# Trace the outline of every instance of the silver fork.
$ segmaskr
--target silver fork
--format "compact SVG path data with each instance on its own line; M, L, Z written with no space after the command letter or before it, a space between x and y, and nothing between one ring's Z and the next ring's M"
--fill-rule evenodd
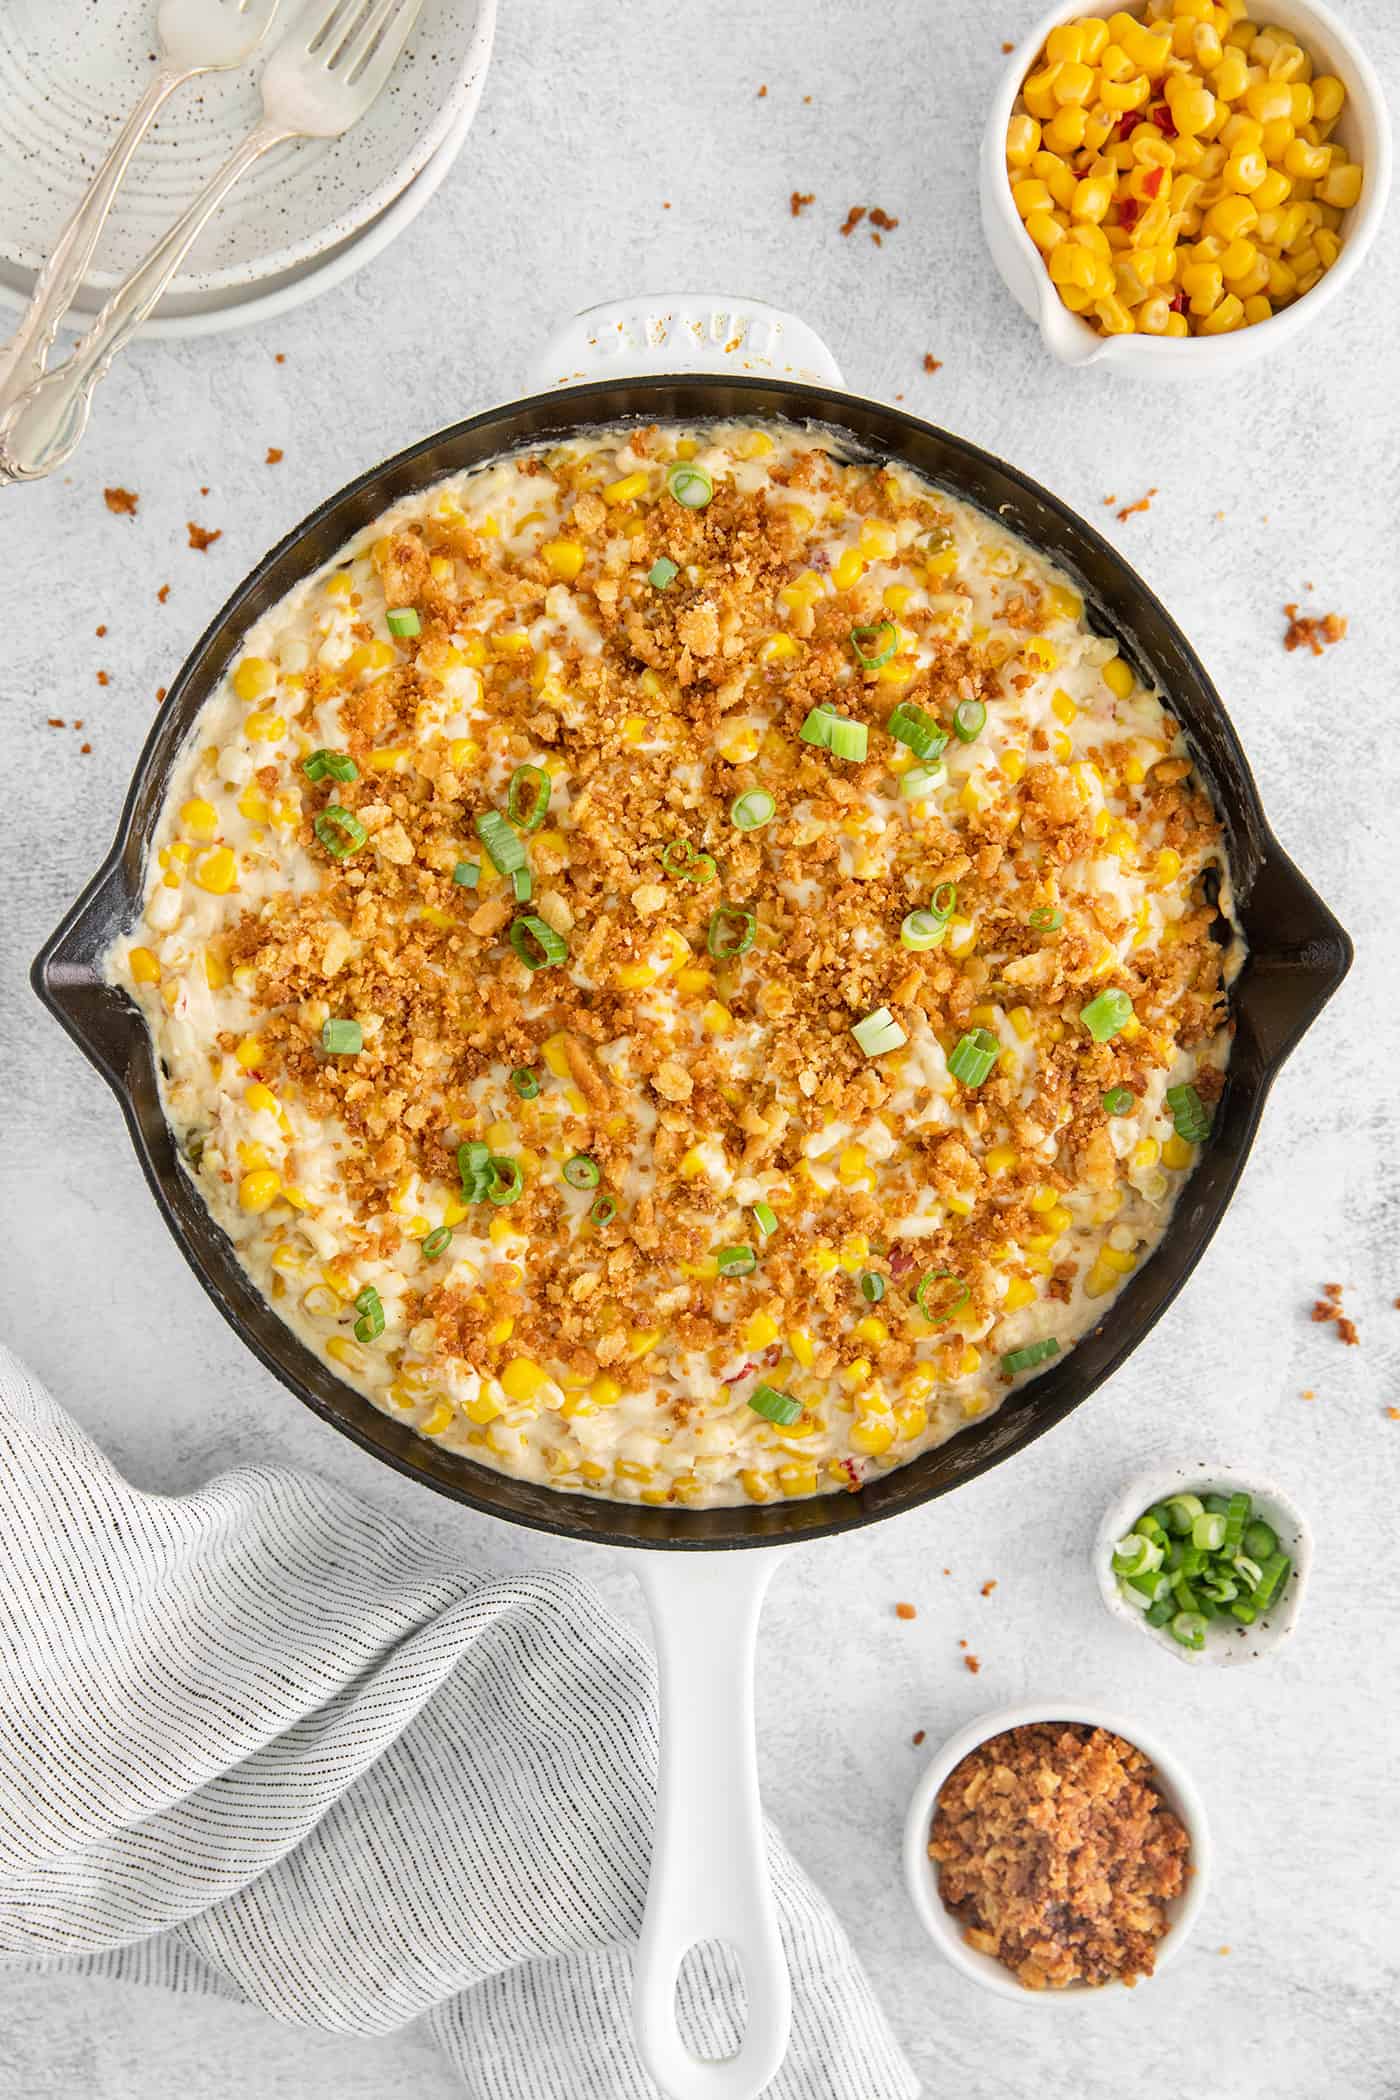
M155 18L162 59L140 100L124 123L99 171L65 227L36 282L29 305L13 338L0 352L0 411L41 377L58 326L78 292L130 160L166 100L179 87L202 73L236 68L250 58L266 34L280 0L162 0Z
M421 8L422 0L306 0L289 31L270 56L261 79L263 117L196 199L111 298L65 364L32 385L0 417L0 482L40 479L70 458L86 427L94 392L116 355L148 315L212 215L235 184L262 155L292 138L341 136L366 113L389 78Z

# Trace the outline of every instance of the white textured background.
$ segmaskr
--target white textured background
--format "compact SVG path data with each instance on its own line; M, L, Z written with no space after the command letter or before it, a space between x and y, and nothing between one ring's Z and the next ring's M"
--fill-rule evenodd
M811 1553L777 1583L762 1638L760 1705L766 1796L802 1859L832 1893L932 2094L1116 2099L1147 2086L1209 2100L1391 2100L1399 2094L1395 1548L1400 1406L1396 943L1400 235L1394 214L1356 290L1294 352L1210 393L1059 372L995 278L976 229L974 142L1002 53L1037 12L1034 0L773 0L670 9L634 0L507 0L478 125L446 187L401 243L347 286L264 331L129 353L103 391L91 435L66 477L0 499L6 794L0 922L0 1298L5 1332L138 1481L177 1492L234 1461L272 1455L334 1477L497 1568L568 1559L633 1611L625 1558L546 1545L414 1490L318 1425L248 1359L205 1301L149 1202L111 1099L28 993L26 964L104 850L159 687L247 567L324 494L406 442L513 392L546 328L601 296L685 285L759 295L798 310L828 336L854 389L894 399L1006 455L1107 529L1186 626L1227 699L1282 840L1358 940L1357 968L1278 1086L1235 1206L1185 1296L1113 1386L1030 1452L919 1515ZM1053 2013L1001 2003L947 1970L923 1942L898 1880L897 1838L924 1728L931 1744L985 1707L1060 1689L1098 1698L1164 1733L1202 1782L1217 1833L1218 1870L1202 1926L1177 1968L1129 1998ZM1292 1649L1251 1671L1190 1673L1102 1615L1085 1552L1107 1494L1143 1461L1211 1453L1275 1474L1304 1502L1318 1533L1314 1587ZM0 2093L5 2099L368 2100L407 2082L420 2100L449 2095L448 2079L416 2037L366 2044L276 2028L252 2013L70 1981L0 1982ZM1282 604L1347 614L1350 637L1321 660L1282 651ZM1400 42L1395 0L1336 0L1394 86ZM1319 1284L1345 1282L1362 1345L1348 1350L1306 1315ZM849 204L880 205L902 222L881 248L836 231ZM100 491L119 482L141 493L135 522L108 515ZM1119 526L1102 503L1153 487L1153 509ZM206 554L185 545L188 518L224 533ZM47 715L85 718L82 736L45 727ZM787 211L794 187L817 195L798 222ZM976 1679L962 1668L960 1636L983 1661Z

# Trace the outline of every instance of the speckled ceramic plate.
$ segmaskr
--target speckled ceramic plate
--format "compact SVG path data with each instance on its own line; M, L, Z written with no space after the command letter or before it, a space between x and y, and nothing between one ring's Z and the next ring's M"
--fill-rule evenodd
M204 292L171 288L138 332L143 338L170 339L208 335L269 321L345 281L381 252L417 217L442 184L465 142L479 99L482 74L441 144L421 173L371 222L311 260L251 286ZM0 260L0 311L22 312L31 295L35 273ZM71 332L77 333L99 311L106 295L96 287L84 287L70 310ZM483 0L483 12L494 18L496 0ZM6 332L0 319L0 338Z
M268 154L241 183L192 253L191 266L171 287L174 298L251 293L337 249L382 215L442 147L466 103L478 100L494 27L494 0L428 0L387 89L361 123L339 141L299 141ZM7 274L35 272L156 65L153 0L5 0L0 9L0 264ZM134 159L88 279L87 290L105 294L123 279L258 118L261 53L247 69L193 80L171 99ZM294 0L283 0L266 49L294 14Z

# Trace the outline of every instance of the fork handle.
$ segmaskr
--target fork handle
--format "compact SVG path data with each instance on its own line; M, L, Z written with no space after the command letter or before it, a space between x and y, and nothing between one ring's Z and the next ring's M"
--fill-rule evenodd
M41 478L65 462L76 449L88 421L94 391L117 355L155 306L197 239L226 196L258 158L296 133L261 122L249 134L182 215L115 292L65 363L29 387L0 418L0 480L21 481Z
M0 412L43 375L46 358L60 323L80 287L131 158L170 93L194 76L193 71L160 67L124 123L100 169L74 211L36 281L30 302L10 343L0 353Z

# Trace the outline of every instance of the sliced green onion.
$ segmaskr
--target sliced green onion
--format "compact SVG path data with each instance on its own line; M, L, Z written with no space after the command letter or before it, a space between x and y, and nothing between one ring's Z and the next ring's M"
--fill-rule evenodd
M679 573L678 565L667 556L662 556L657 558L647 576L648 583L657 590L665 590Z
M1165 1528L1149 1511L1139 1518L1134 1528L1137 1532L1155 1539L1165 1547L1169 1538Z
M562 1177L572 1187L580 1190L598 1186L601 1179L601 1170L597 1162L589 1155L581 1153L568 1157L562 1168Z
M516 918L509 929L510 944L521 961L532 971L565 962L568 954L568 945L565 939L539 917L527 914Z
M1229 1501L1226 1496L1216 1493L1208 1493L1202 1497L1204 1510L1208 1513L1224 1515L1228 1513Z
M354 1307L361 1317L356 1321L353 1330L357 1339L363 1343L371 1342L383 1333L385 1326L385 1317L379 1293L373 1285L367 1285L354 1298Z
M778 1229L778 1218L772 1207L765 1201L760 1201L753 1204L751 1208L755 1224L761 1236L766 1239L772 1236Z
M1226 1525L1222 1548L1224 1555L1231 1559L1242 1550L1245 1528L1250 1518L1252 1504L1250 1495L1243 1492L1236 1492L1229 1497L1226 1513Z
M957 885L952 882L943 882L936 887L930 899L928 909L935 918L946 923L955 913L957 902Z
M1175 1613L1169 1621L1169 1631L1171 1636L1179 1645L1195 1651L1203 1650L1208 1622L1203 1614L1197 1611L1182 1610Z
M1105 1042L1116 1036L1133 1017L1133 1006L1128 994L1116 987L1109 987L1080 1009L1079 1018L1096 1042Z
M1001 1367L1006 1376L1014 1375L1024 1370L1033 1369L1059 1354L1059 1341L1051 1336L1010 1351L1002 1357Z
M1191 1536L1193 1545L1205 1553L1215 1553L1223 1546L1225 1535L1226 1519L1218 1514L1207 1512L1194 1519Z
M730 810L731 822L742 831L749 831L766 825L776 814L776 801L770 792L762 788L748 790L735 798Z
M1120 1577L1120 1590L1126 1593L1137 1593L1148 1605L1173 1595L1170 1579L1164 1572L1150 1569L1136 1575Z
M718 1272L721 1276L741 1277L750 1273L757 1267L757 1257L752 1247L746 1244L732 1244L719 1247L715 1250L715 1259Z
M1146 1614L1146 1623L1155 1627L1164 1627L1175 1613L1175 1603L1169 1592L1150 1606Z
M539 1078L531 1068L515 1068L511 1074L511 1084L517 1096L523 1100L530 1100L539 1096L541 1090Z
M1163 1557L1162 1548L1155 1541L1143 1534L1134 1531L1117 1541L1112 1551L1112 1565L1115 1572L1130 1577L1152 1573L1160 1569Z
M852 650L859 664L866 670L877 670L894 658L898 644L898 631L893 621L885 620L872 624L859 624L851 628L849 638Z
M970 1287L964 1279L949 1270L932 1270L925 1273L916 1287L915 1296L919 1311L930 1324L937 1326L945 1324L966 1304L970 1296ZM947 1285L947 1289L935 1290L937 1285Z
M1239 1623L1246 1626L1254 1623L1258 1615L1256 1606L1250 1600L1240 1600L1230 1605L1230 1616Z
M389 631L393 636L401 638L416 636L421 632L421 619L416 609L411 607L390 608L386 615Z
M617 1211L617 1204L615 1198L607 1192L603 1192L595 1200L589 1211L589 1219L595 1226L602 1227L611 1222Z
M453 870L452 879L454 885L469 888L476 888L480 882L480 864L463 860L456 863Z
M451 1243L453 1236L453 1229L443 1224L431 1232L421 1241L421 1249L424 1259L435 1260L445 1252Z
M963 699L956 704L953 716L953 732L962 743L970 743L978 737L985 726L987 718L987 706L979 699Z
M515 901L521 903L530 901L533 893L533 884L531 872L528 868L515 869L512 878L512 883Z
M947 776L945 765L939 760L923 764L916 764L906 769L899 777L899 794L902 799L916 800L932 792L945 783Z
M1235 1555L1231 1565L1234 1570L1249 1586L1251 1590L1256 1589L1262 1574L1262 1568L1259 1562L1244 1554Z
M1170 1530L1180 1536L1191 1534L1196 1517L1204 1513L1204 1506L1199 1497L1187 1492L1180 1492L1167 1498L1164 1505L1167 1515L1166 1521Z
M928 910L916 907L907 914L901 924L900 937L904 947L917 952L937 948L946 937L947 925Z
M512 1204L523 1192L523 1173L518 1161L507 1156L491 1154L488 1159L487 1199L497 1207Z
M1106 1114L1113 1117L1128 1115L1136 1105L1136 1097L1131 1090L1123 1087L1116 1087L1105 1092L1101 1099L1101 1106Z
M1064 913L1060 908L1051 906L1040 906L1032 908L1028 915L1027 924L1033 932L1047 932L1059 930L1064 922Z
M768 1421L782 1425L791 1425L801 1418L803 1411L802 1403L791 1395L769 1385L760 1382L749 1396L747 1404L755 1412Z
M713 498L714 488L713 480L705 468L691 461L676 461L667 471L666 485L673 498L685 508L698 509L706 507Z
M861 1294L866 1302L873 1305L878 1304L885 1298L887 1286L885 1277L879 1271L868 1270L861 1272L858 1280Z
M1199 1144L1210 1134L1212 1115L1193 1085L1186 1084L1167 1088L1165 1099L1178 1137L1191 1144Z
M983 1084L996 1064L1001 1046L998 1038L985 1028L978 1027L963 1035L948 1058L947 1067L950 1075L970 1088L975 1088Z
M873 1011L852 1026L852 1032L858 1044L867 1057L873 1058L900 1048L908 1039L905 1031L894 1019L889 1009L883 1007Z
M1139 1585L1125 1578L1121 1578L1118 1585L1119 1593L1123 1600L1134 1608L1145 1614L1151 1609L1157 1609L1156 1605Z
M746 953L755 944L757 920L753 912L725 903L712 912L707 931L707 948L711 956L718 960L728 960Z
M477 813L474 819L475 828L496 870L503 875L510 875L527 864L527 852L522 840L507 819L494 810Z
M302 769L307 778L315 783L329 777L341 782L352 782L358 777L358 768L348 753L322 748L312 752L302 761Z
M469 1203L485 1200L490 1184L490 1150L484 1142L472 1141L458 1146L457 1161L462 1185L463 1199Z
M868 728L866 724L844 716L832 715L828 743L833 756L842 760L860 762L866 759L868 751Z
M949 741L948 734L930 713L915 703L902 701L896 705L887 722L887 730L891 737L911 750L918 760L936 759L941 756Z
M835 719L835 711L828 705L824 703L813 707L808 713L799 729L799 740L819 748L829 748L831 740L831 726Z
M357 1055L363 1050L363 1033L361 1023L352 1019L329 1018L323 1024L321 1032L321 1046L326 1053L336 1055Z
M325 850L338 860L344 860L364 846L369 836L358 818L338 804L328 805L314 820L313 831Z
M664 871L674 878L688 880L700 886L707 886L716 877L716 863L709 853L697 851L689 839L681 837L671 841L661 849L660 857Z
M1278 1550L1278 1539L1273 1527L1261 1519L1255 1519L1247 1524L1243 1534L1243 1549L1246 1555L1262 1564L1268 1561Z
M549 805L552 789L551 775L544 769L531 764L522 764L515 768L509 780L507 794L507 812L510 822L527 835L540 828L544 821Z

